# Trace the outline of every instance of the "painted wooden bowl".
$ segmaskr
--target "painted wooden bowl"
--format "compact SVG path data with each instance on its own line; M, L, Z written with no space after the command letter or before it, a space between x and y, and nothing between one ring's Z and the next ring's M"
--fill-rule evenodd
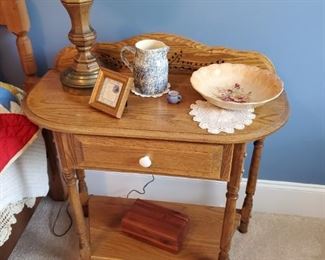
M283 83L277 75L267 70L264 70L254 66L239 64L223 63L221 64L214 64L200 68L192 74L190 81L194 89L198 92L209 102L221 108L233 110L240 110L254 108L262 105L277 98L283 92Z

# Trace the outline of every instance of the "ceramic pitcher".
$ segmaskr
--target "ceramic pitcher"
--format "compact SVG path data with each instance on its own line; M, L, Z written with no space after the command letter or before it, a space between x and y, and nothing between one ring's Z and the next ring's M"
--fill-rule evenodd
M166 90L168 82L168 62L167 55L169 47L162 42L157 40L146 39L136 42L135 47L131 46L126 46L121 49L121 58L124 63L133 73L134 78L135 90L139 93L146 95L155 95L163 92ZM127 50L135 55L132 65L125 56Z

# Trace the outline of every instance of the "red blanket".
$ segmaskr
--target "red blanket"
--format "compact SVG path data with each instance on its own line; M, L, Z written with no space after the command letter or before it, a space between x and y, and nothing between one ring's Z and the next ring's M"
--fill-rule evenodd
M16 159L20 156L25 149L32 143L37 136L39 128L31 122L21 113L20 106L20 96L22 92L16 88L10 85L0 82L0 174Z
M27 146L34 141L35 138L37 137L38 127L29 121L24 115L14 114L0 114L0 169L0 173L11 163L17 158L18 158Z

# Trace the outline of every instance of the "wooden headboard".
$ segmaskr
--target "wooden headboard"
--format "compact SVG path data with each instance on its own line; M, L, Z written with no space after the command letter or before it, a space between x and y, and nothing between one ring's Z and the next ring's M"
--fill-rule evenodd
M16 43L21 64L25 75L24 86L24 91L29 92L39 80L37 76L37 67L34 56L31 41L28 35L30 27L30 22L28 10L26 6L25 0L0 0L0 25L5 25L10 32L16 35L17 38ZM52 199L57 200L65 200L67 196L67 192L61 178L59 165L57 159L55 146L51 132L44 130L43 135L47 151L49 167L49 179L50 189L49 193Z
M23 71L25 75L24 85L24 89L27 93L38 80L38 77L36 76L37 70L35 59L33 54L32 45L30 40L28 36L28 32L30 28L30 22L25 0L0 0L0 25L3 25L7 27L7 29L17 37L16 43Z
M25 76L24 83L24 91L29 92L39 79L37 76L37 68L30 39L29 39L28 34L30 27L30 23L28 11L26 5L25 0L0 0L0 25L6 26L9 32L13 33L17 38L16 43L21 65ZM43 134L47 150L49 169L50 196L56 200L64 200L67 194L64 188L59 172L60 170L57 161L55 146L52 139L52 134L48 131L43 131ZM35 207L30 209L25 207L23 211L17 215L16 214L17 223L13 225L11 235L8 241L6 241L4 245L0 247L0 259L7 259L11 253L20 236L24 230L40 199L38 199Z

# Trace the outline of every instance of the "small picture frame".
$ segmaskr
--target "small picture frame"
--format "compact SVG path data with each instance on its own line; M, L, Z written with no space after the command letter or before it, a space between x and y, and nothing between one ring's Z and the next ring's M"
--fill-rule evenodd
M126 104L133 80L133 78L127 76L122 74L105 68L101 68L89 101L89 105L95 108L111 115L117 118L121 118Z

